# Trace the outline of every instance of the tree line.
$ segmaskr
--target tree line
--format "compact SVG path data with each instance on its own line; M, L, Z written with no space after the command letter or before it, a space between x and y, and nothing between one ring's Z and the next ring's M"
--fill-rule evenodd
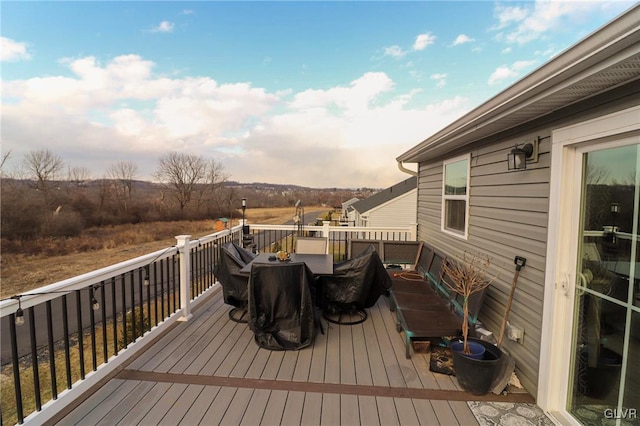
M249 207L277 207L292 206L300 198L306 205L322 203L332 207L355 196L362 198L363 191L339 190L320 190L280 188L266 190L259 185L241 185L231 181L221 162L198 155L178 152L169 152L160 157L151 182L138 180L138 165L132 161L122 160L109 165L105 175L99 178L92 178L90 169L83 167L66 167L63 158L46 148L27 152L10 174L5 171L5 165L12 152L4 153L0 164L2 192L1 203L1 222L2 238L19 239L77 236L85 229L90 227L160 221L213 219L221 217L239 217L240 199L249 198ZM366 195L374 190L365 190Z

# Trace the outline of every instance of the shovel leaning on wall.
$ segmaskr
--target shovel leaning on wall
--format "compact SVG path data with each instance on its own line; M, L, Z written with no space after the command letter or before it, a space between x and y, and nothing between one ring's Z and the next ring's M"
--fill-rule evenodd
M515 369L515 360L503 351L502 352L500 369L495 378L491 387L491 392L495 394L501 394L507 385ZM511 290L507 302L499 335L497 341L497 347L501 349L503 339L516 287L520 271L526 264L526 258L516 256L514 260L516 268L512 282Z

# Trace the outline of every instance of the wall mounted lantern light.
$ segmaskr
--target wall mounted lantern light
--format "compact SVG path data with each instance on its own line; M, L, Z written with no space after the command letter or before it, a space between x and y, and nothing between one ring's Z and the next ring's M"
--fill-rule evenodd
M527 161L537 161L537 154L538 144L536 139L535 143L530 142L526 143L521 147L516 146L509 152L507 156L508 164L508 170L526 170L526 165Z

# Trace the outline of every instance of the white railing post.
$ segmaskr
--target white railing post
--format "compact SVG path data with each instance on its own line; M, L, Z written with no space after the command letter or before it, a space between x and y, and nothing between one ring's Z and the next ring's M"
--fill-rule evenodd
M323 221L322 228L322 236L328 238L330 237L330 228L331 222L329 221Z
M177 246L180 259L180 301L182 312L182 316L178 321L188 321L192 316L190 312L190 290L191 286L190 277L190 254L189 243L191 235L180 235L175 237L177 241Z
M410 225L411 241L417 241L418 239L418 227L417 223L415 223Z

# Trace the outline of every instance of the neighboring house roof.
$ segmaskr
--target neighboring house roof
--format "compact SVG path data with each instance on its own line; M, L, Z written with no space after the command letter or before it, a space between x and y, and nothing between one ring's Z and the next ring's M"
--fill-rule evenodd
M368 211L410 191L417 188L417 177L411 177L379 192L365 199L353 204L352 207L361 214Z
M453 150L464 146L472 142L518 126L570 105L640 78L640 4L636 4L625 13L552 59L522 79L459 119L396 158L399 163L406 162L416 163L435 159Z
M342 203L342 208L345 209L350 206L356 203L361 200L358 198L354 197Z

